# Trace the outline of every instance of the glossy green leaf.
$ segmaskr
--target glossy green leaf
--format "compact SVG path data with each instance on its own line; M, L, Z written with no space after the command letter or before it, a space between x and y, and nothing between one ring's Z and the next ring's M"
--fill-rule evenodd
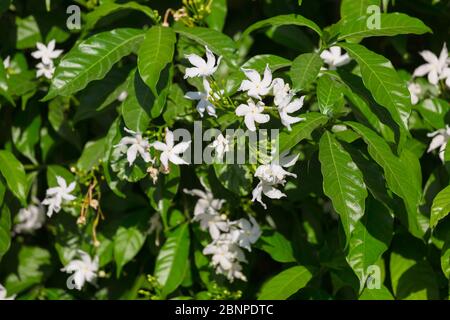
M369 274L368 270L370 266L375 265L383 253L388 249L393 233L393 217L389 211L377 201L369 198L365 215L356 224L349 242L349 250L346 258L351 268L353 269L360 280L362 285L364 285Z
M378 290L378 288L374 288L370 289L369 288L365 288L361 295L360 294L359 300L384 300L382 301L389 300L394 300L394 298L390 292L386 287L382 285Z
M317 78L321 68L323 65L323 61L318 53L307 53L299 56L293 60L292 65L290 71L290 76L292 80L293 89L299 90L303 90Z
M57 67L52 82L50 89L44 100L48 100L53 98L58 95L68 96L85 88L88 83L94 80L102 79L112 67L116 63L126 56L135 51L144 38L144 34L141 30L128 28L124 28L103 32L95 35L83 41L75 47L65 56Z
M317 24L310 20L300 15L294 14L287 15L281 15L273 17L263 20L257 22L248 27L243 33L242 37L246 37L252 32L259 29L269 27L279 26L286 25L291 25L304 26L309 28L314 31L320 36L322 36L322 32L320 28Z
M147 31L138 53L138 63L139 73L144 81L150 88L155 96L158 95L156 87L160 77L161 72L165 68L167 64L171 63L174 55L174 47L176 40L176 36L174 32L171 28L159 26L154 26Z
M435 198L432 205L430 219L430 227L433 228L437 225L439 221L445 218L450 212L450 186L448 186L440 192L439 193Z
M446 279L450 279L450 237L449 235L447 239L445 242L441 252L441 259L440 259L442 271L444 272L444 275L448 278Z
M11 242L11 216L9 208L5 205L3 205L0 210L0 261L5 254L9 249Z
M332 200L333 206L339 215L347 237L348 242L351 235L354 230L357 223L363 216L365 211L365 200L368 195L362 174L348 153L334 137L331 133L325 132L320 140L319 151L319 159L321 163L321 169L323 177L323 183L324 193Z
M307 268L303 266L295 266L283 271L277 275L267 281L263 286L259 295L258 296L258 300L284 300L288 298L294 294L298 291L306 286L313 276L312 272Z
M406 174L409 170L404 167L409 164L401 162L401 159L393 154L388 144L379 136L374 132L363 125L353 122L345 122L350 126L358 133L360 134L368 146L368 151L371 156L383 169L387 184L393 193L403 199L407 212L407 217L399 216L400 220L409 228L410 232L419 238L422 234L418 226L417 221L418 206L421 198L421 191L414 187L415 185L411 183L411 176Z
M155 15L151 8L145 6L133 1L128 2L124 3L114 3L110 1L103 3L92 11L89 12L85 17L86 24L84 27L85 31L92 29L98 21L102 18L119 11L128 10L135 10L143 13L149 17L153 20L155 17Z
M135 225L129 226L120 226L117 231L113 238L114 244L114 258L117 265L116 276L119 277L121 273L121 271L125 264L132 260L140 250L144 243L146 238L145 234L139 227Z
M327 75L323 75L317 82L317 97L321 113L327 115L332 115L336 105L343 97L342 89L340 84L331 77Z
M98 167L104 155L106 147L106 138L102 138L95 141L91 141L86 144L80 157L77 163L77 168L82 171L87 172L91 170L95 167Z
M266 252L276 261L283 263L295 262L296 260L294 256L293 249L290 241L284 237L281 233L277 232L269 232L264 232L259 241L256 243L257 247Z
M328 117L324 115L313 112L305 114L301 117L306 119L299 123L293 125L291 131L282 131L279 136L279 146L280 154L291 149L303 140L310 138L313 131L319 128L324 125L328 122Z
M27 202L27 180L24 168L23 166L16 158L11 152L4 150L0 150L0 171L5 179L9 188L12 192L20 201L23 206L26 206Z
M138 132L144 132L151 120L151 108L155 102L155 96L143 81L139 74L139 72L135 71L134 76L131 77L127 90L128 96L121 106L121 111L126 127L131 130Z
M176 33L180 34L182 36L190 39L198 43L203 46L207 46L211 51L217 55L221 56L234 67L235 64L234 60L236 59L237 44L230 38L224 34L218 31L202 27L196 27L190 28L184 27L180 25L176 25L174 29Z
M405 83L401 79L393 67L390 61L384 57L373 52L358 44L343 44L338 44L347 51L351 57L356 60L360 67L364 84L371 92L376 102L387 109L401 130L402 134L401 143L405 142L408 135L408 121L411 111L411 106L410 95Z
M393 36L403 34L422 34L433 31L420 20L401 13L380 14L380 28L372 28L368 23L369 16L359 16L354 19L346 20L340 25L338 40L351 39L357 39L378 36Z
M367 15L367 8L372 5L380 6L380 0L342 0L340 9L341 17L342 19L357 18Z
M180 285L183 280L189 261L188 259L190 243L189 228L189 224L183 224L169 234L166 241L160 251L156 260L155 270L154 274L158 281L163 287L163 295L166 296L171 293Z
M211 12L206 18L206 22L210 28L211 28L218 31L222 31L225 24L225 22L228 10L227 5L227 0L214 0L211 4Z

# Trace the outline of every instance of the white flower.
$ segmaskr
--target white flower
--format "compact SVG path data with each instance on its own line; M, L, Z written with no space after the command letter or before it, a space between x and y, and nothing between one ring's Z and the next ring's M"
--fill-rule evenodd
M290 95L292 94L292 90L290 88L289 84L284 82L284 80L280 78L277 78L273 80L273 85L272 89L273 89L274 100L274 104L278 106Z
M201 117L203 117L205 111L211 116L217 117L215 108L213 104L212 104L210 100L211 96L211 88L209 83L207 79L205 77L203 80L204 92L196 92L190 91L185 94L185 98L192 100L199 100L199 101L196 107L197 111L199 112ZM214 97L215 99L219 99L219 98L216 93Z
M224 233L217 239L204 248L203 253L205 255L212 255L212 264L216 269L216 273L225 275L231 282L236 278L246 281L246 277L243 275L242 270L241 262L247 262L244 254L241 248L234 243L232 234L228 233Z
M250 80L243 80L239 89L239 91L247 91L248 96L252 97L256 99L261 100L263 95L264 96L268 95L271 90L272 82L272 73L268 65L266 66L262 80L260 74L256 70L248 69L242 69L246 76Z
M186 57L189 61L194 67L186 68L185 74L184 78L203 77L210 76L215 73L219 65L222 58L221 55L217 60L217 65L216 63L216 59L214 55L206 45L205 47L207 59L206 61L199 56L195 54L186 55Z
M41 228L45 221L45 212L43 207L40 203L38 204L30 204L27 208L23 208L19 210L17 217L17 223L14 227L14 231L17 233L31 233Z
M46 192L46 197L42 203L43 204L48 206L47 214L48 218L52 216L54 212L58 213L60 211L63 201L73 201L76 197L70 194L75 189L76 183L74 182L70 183L67 187L67 183L64 178L58 176L56 177L58 185L59 186L50 188Z
M38 42L36 45L38 50L31 53L32 56L36 59L41 59L42 63L46 65L54 64L53 63L53 59L57 58L62 54L63 50L55 50L55 46L56 42L55 40L51 40L46 47L45 44Z
M149 152L150 144L147 139L143 138L141 133L137 132L124 128L124 130L132 136L123 137L120 141L114 148L118 148L121 153L126 153L128 162L130 166L134 163L137 157L138 153L146 163L152 162L152 160Z
M87 282L92 284L95 283L99 266L98 258L97 256L92 260L90 256L84 251L78 250L78 255L81 259L75 259L69 262L69 264L60 270L67 273L74 273L72 275L75 287L77 290L81 290L85 283Z
M257 201L266 209L266 205L262 201L262 194L263 194L272 199L279 199L286 196L285 194L276 188L279 185L284 185L286 182L285 178L288 176L296 177L296 175L287 171L282 168L287 167L293 166L298 158L298 155L292 159L285 159L279 164L275 162L268 164L260 165L257 169L255 173L255 177L258 177L260 181L253 191L252 194L252 201Z
M9 69L11 66L10 56L7 56L3 61L4 70L5 69Z
M447 124L445 129L440 129L427 135L429 137L433 137L428 149L427 152L430 152L434 150L439 149L439 156L442 161L442 162L446 162L444 157L447 144L450 138L450 126L448 125Z
M37 68L36 73L36 78L42 77L43 76L48 79L52 79L55 69L53 63L47 64L41 62L36 65Z
M215 150L216 154L216 156L220 159L222 159L224 154L230 150L230 142L228 137L229 136L225 137L221 134L219 134L216 138L211 145Z
M256 131L255 123L266 123L270 120L270 116L266 114L261 114L264 110L264 105L260 100L255 104L252 99L248 99L247 104L241 104L236 108L235 112L237 116L244 116L244 121L247 127L251 131Z
M411 102L414 106L415 105L419 102L419 98L422 91L420 85L415 83L411 83L408 85L408 89L410 93L411 97Z
M121 102L125 101L128 96L128 92L124 90L125 91L123 91L118 95L117 99L120 103Z
M282 101L278 106L278 109L281 121L284 126L288 128L289 131L291 131L291 125L299 122L305 120L304 118L293 117L288 114L295 112L299 110L303 107L303 104L305 96L291 100L293 98L292 94L288 94Z
M0 301L7 300L14 300L16 296L14 295L8 297L7 295L7 291L5 287L3 287L0 283Z
M244 218L240 219L235 223L238 228L233 229L232 233L234 241L241 247L251 251L251 245L255 243L261 235L261 230L256 220L252 217L250 217L250 221Z
M443 73L442 77L446 79L446 83L445 81L447 87L450 88L450 68L446 68Z
M320 55L320 56L325 63L328 64L330 70L334 70L338 67L345 65L349 63L351 59L347 53L343 54L342 55L341 47L337 46L333 46L328 50L324 50Z
M177 165L189 164L178 155L186 151L190 147L191 141L186 142L182 142L174 146L174 139L173 132L166 128L165 143L160 142L158 141L153 143L153 147L157 150L162 151L160 156L160 160L166 170L168 170L169 166L169 161Z
M215 199L213 194L208 190L204 191L197 189L190 190L184 189L183 191L187 194L199 197L199 198L194 209L194 216L193 221L200 221L200 227L203 231L208 229L212 239L218 239L222 231L223 232L227 232L229 229L229 222L226 216L219 213L222 207L225 200L219 199Z
M415 70L413 76L416 77L420 77L428 75L428 80L430 84L437 85L440 79L444 79L445 74L445 70L448 65L448 52L445 42L439 57L437 57L432 51L426 50L419 53L427 63L420 66Z

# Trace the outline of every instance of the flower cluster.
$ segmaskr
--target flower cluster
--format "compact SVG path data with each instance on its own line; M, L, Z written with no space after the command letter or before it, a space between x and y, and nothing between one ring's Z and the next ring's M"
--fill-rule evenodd
M37 67L36 76L38 78L43 76L48 79L52 79L55 69L53 60L57 58L62 54L63 50L55 49L56 41L51 39L47 46L43 43L37 42L36 47L37 45L37 50L31 53L32 57L36 59L42 60L35 66Z
M304 97L299 98L295 98L295 92L291 90L289 84L285 83L283 79L279 78L273 79L272 72L267 64L262 77L256 70L250 69L242 69L247 79L243 80L238 90L246 92L249 97L246 104L239 105L236 109L236 116L244 116L244 122L249 131L256 131L255 123L266 123L270 121L270 116L263 113L266 107L263 101L264 97L270 95L274 97L273 101L282 123L288 130L291 130L291 125L305 119L289 115L298 111L303 107ZM257 100L256 104L253 99Z
M125 131L131 136L123 137L115 147L119 152L127 155L129 166L132 166L136 160L138 155L147 163L154 163L154 159L151 158L150 151L150 147L161 152L160 157L160 161L166 171L169 169L169 161L174 164L179 165L186 164L188 163L179 156L189 148L191 141L183 142L175 145L173 132L166 128L165 135L165 142L156 141L151 144L148 139L143 137L141 133L124 128Z
M444 87L450 88L450 60L446 44L444 44L439 56L428 50L419 53L426 62L426 63L416 68L413 74L413 78L422 77L427 76L428 83L432 86L438 88L441 81ZM444 162L445 161L444 156L447 144L450 138L450 128L447 124L446 127L437 130L428 134L428 137L433 138L428 148L427 152L431 152L438 149L439 158ZM413 81L408 84L408 88L411 96L411 103L414 105L418 104L425 93L422 87L419 83Z
M255 175L260 181L252 193L253 196L252 201L258 201L265 209L267 208L265 204L262 200L262 194L272 199L279 199L286 196L286 195L275 187L279 186L283 186L286 182L286 177L291 176L295 178L297 177L296 174L291 173L283 169L294 165L298 158L298 154L297 156L291 157L282 158L282 161L274 161L268 164L264 164L258 167L256 171Z
M216 273L224 275L231 281L238 279L246 281L246 278L242 271L242 264L247 262L243 248L251 252L251 245L255 243L259 238L261 234L260 228L254 217L249 217L250 221L244 218L234 221L230 221L226 215L220 213L225 200L219 199L215 199L213 194L208 190L204 191L196 189L190 190L184 189L185 193L199 198L194 209L194 216L193 221L199 221L201 230L208 230L213 241L203 249L203 254L212 256L212 265L215 267Z

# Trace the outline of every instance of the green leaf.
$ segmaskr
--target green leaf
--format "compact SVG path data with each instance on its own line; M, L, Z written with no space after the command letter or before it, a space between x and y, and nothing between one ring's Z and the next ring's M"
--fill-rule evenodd
M403 199L407 212L407 216L401 216L400 212L396 212L401 220L414 236L421 237L423 233L419 228L417 221L418 207L421 196L421 190L416 189L415 184L412 184L413 179L408 172L411 172L405 167L409 164L401 161L401 159L393 154L389 146L384 139L379 136L374 132L365 126L355 122L346 122L346 124L353 128L358 134L360 134L368 146L369 153L373 159L377 163L383 168L386 181L391 191Z
M296 260L294 256L293 249L290 241L285 238L281 233L277 232L272 232L268 231L263 234L260 239L256 244L258 248L266 252L276 261L283 263L295 262Z
M174 46L176 42L176 36L173 30L170 27L154 26L147 31L138 53L138 64L139 72L143 80L150 88L155 96L158 95L156 87L160 77L161 72L165 68L167 64L171 63L174 55Z
M8 85L7 78L7 74L3 64L2 62L0 65L0 95L1 95L8 100L11 104L15 105L15 104L11 96L8 91Z
M143 81L139 74L139 72L135 71L128 85L128 96L121 106L121 111L126 127L131 130L138 132L144 132L149 124L151 119L151 108L155 102L155 96Z
M35 48L36 42L42 42L41 31L40 33L39 27L34 16L31 15L23 18L16 16L16 24L17 28L16 39L16 43L17 49Z
M182 283L188 266L189 260L188 261L190 244L189 228L188 224L183 224L169 234L166 241L160 251L156 260L155 270L154 274L158 281L163 287L162 293L164 297L171 293Z
M196 27L188 28L181 25L175 25L174 29L176 33L180 34L182 36L190 39L198 43L203 46L207 46L211 51L217 55L223 56L224 59L233 66L235 66L235 60L237 57L236 52L238 48L236 43L230 38L224 34L218 31L202 27Z
M435 198L432 205L430 219L430 227L433 228L437 225L439 221L445 218L450 212L450 186L448 186L440 192L439 193Z
M143 211L133 212L126 217L117 230L113 238L114 244L114 258L117 265L116 274L117 278L121 275L122 267L133 259L140 250L145 242L146 236L145 230L147 229L148 211L144 210Z
M303 90L317 78L321 68L323 65L323 61L318 53L307 53L298 56L292 63L290 71L290 76L292 80L293 89L299 90Z
M334 110L337 103L343 98L342 87L340 84L331 77L327 75L322 75L324 76L320 77L317 83L317 97L320 110L322 114L329 115L333 115Z
M349 250L346 258L351 268L353 269L360 280L363 289L368 276L368 270L371 265L375 265L383 253L388 249L393 233L393 218L388 210L378 202L369 197L365 214L356 224L349 242Z
M227 0L214 0L211 4L211 12L206 18L206 22L210 28L218 31L222 31L225 24L228 9L227 6Z
M441 129L445 127L446 123L446 116L450 110L450 103L444 100L437 98L432 99L427 99L420 103L416 106L418 110L426 122L431 125L435 129Z
M440 258L441 263L441 267L443 272L447 278L448 279L450 279L450 236L447 235L447 239L445 242L443 247L441 251L441 260Z
M99 165L104 155L106 148L106 138L102 138L95 141L91 141L86 144L80 157L77 163L77 168L82 171L87 172L91 170L95 167Z
M99 6L95 8L95 10L89 12L85 17L85 23L84 30L87 31L93 28L100 19L110 14L114 13L118 11L127 10L134 10L142 12L153 20L155 18L155 14L153 13L152 9L148 7L132 1L125 3L117 3L109 2L103 3Z
M255 23L250 26L243 32L242 37L244 38L254 31L263 28L270 27L274 27L286 25L291 25L304 26L309 28L316 32L321 38L322 34L322 31L318 25L312 21L300 15L294 14L287 15L281 15L262 20Z
M367 8L372 5L380 6L380 0L342 0L340 9L341 15L341 19L356 18L367 15Z
M35 147L39 142L39 136L41 125L40 106L34 103L30 104L25 112L17 114L14 120L12 130L12 139L17 150L35 164L37 164L36 156Z
M351 39L357 39L378 36L393 36L403 34L422 34L433 31L420 20L401 13L380 14L380 28L369 28L368 23L369 16L358 16L357 18L343 21L340 26L338 40Z
M382 56L377 54L358 44L346 44L340 43L339 45L347 51L359 64L364 84L371 93L376 102L387 109L400 129L401 135L399 144L401 145L406 141L406 137L410 135L408 129L408 121L411 111L411 104L410 95L405 83L399 76L389 60Z
M359 300L394 300L394 298L390 292L386 287L382 285L379 289L375 288L365 288L361 295L360 294Z
M247 166L236 164L218 163L214 163L214 168L216 175L218 179L222 184L225 188L232 192L243 196L249 194L251 188L253 177Z
M323 177L323 183L324 193L331 199L336 212L340 215L342 224L347 237L348 242L357 222L361 219L364 214L365 208L365 200L367 196L367 192L362 173L353 161L351 157L347 152L334 137L331 133L325 132L320 140L319 147L319 159L321 163L321 169Z
M11 242L11 216L9 208L5 205L3 205L0 210L0 261L7 251L9 250Z
M282 131L279 136L279 146L280 154L291 149L303 140L311 137L312 132L320 127L324 125L328 122L328 117L324 115L313 112L305 114L301 117L306 119L299 123L293 125L291 131Z
M44 101L51 99L58 95L68 96L85 88L88 83L94 80L102 79L112 67L116 63L126 56L135 51L138 46L144 38L144 34L141 30L128 28L124 28L103 32L95 35L83 41L75 47L65 56L57 67L48 94L44 97Z
M0 150L0 171L5 179L9 188L14 195L18 198L23 206L27 206L27 180L25 172L23 165L19 162L11 152L4 150Z
M50 253L45 249L38 247L33 247L22 245L18 250L18 254L15 258L17 264L17 273L13 273L7 276L5 280L5 286L9 295L17 294L33 286L34 285L44 283L46 275L48 276L52 268Z
M404 237L403 241L394 241L393 248L390 258L390 270L392 286L395 297L400 300L433 300L439 298L439 289L438 278L429 262L423 258L424 251L423 245L420 240L408 237Z
M146 194L150 200L150 203L155 210L160 213L164 226L164 227L168 227L168 216L167 218L168 211L173 199L178 192L180 177L180 169L178 165L170 164L169 174L159 174L158 179L155 186L148 180L146 186L147 190Z
M283 271L266 282L263 286L259 295L258 296L258 300L284 300L288 298L294 294L298 291L306 286L313 276L310 270L303 266L295 266Z

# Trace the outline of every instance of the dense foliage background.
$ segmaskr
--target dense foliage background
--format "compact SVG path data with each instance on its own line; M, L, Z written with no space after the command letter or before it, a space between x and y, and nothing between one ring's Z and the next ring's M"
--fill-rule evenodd
M427 49L439 57L449 39L450 1L440 0L254 0L118 1L0 0L0 112L0 298L33 299L372 299L449 299L450 225L449 148L445 149L450 133L450 79L448 53L437 67L438 80L413 72L426 62L419 53ZM288 129L278 104L262 93L271 120L256 127L281 129L280 149L300 158L284 172L276 185L287 197L261 195L268 209L252 199L252 190L268 178L253 164L176 165L174 158L164 161L170 130L183 127L193 132L193 121L202 121L203 128L244 128L247 123L235 109L254 95L240 86L250 68L262 74L268 66L274 78L283 79L303 101L296 115L304 119ZM219 67L206 85L199 77L185 77L194 53L203 59L208 48ZM209 84L212 92L203 103L211 103L201 118L196 101L185 96L187 92L203 92ZM367 6L381 6L381 29L368 29ZM348 53L345 63L334 65L322 55L333 47ZM69 5L81 7L80 28L68 28L77 22ZM126 150L133 144L141 147L131 160ZM218 237L226 229L232 240ZM436 148L428 149L432 139Z

